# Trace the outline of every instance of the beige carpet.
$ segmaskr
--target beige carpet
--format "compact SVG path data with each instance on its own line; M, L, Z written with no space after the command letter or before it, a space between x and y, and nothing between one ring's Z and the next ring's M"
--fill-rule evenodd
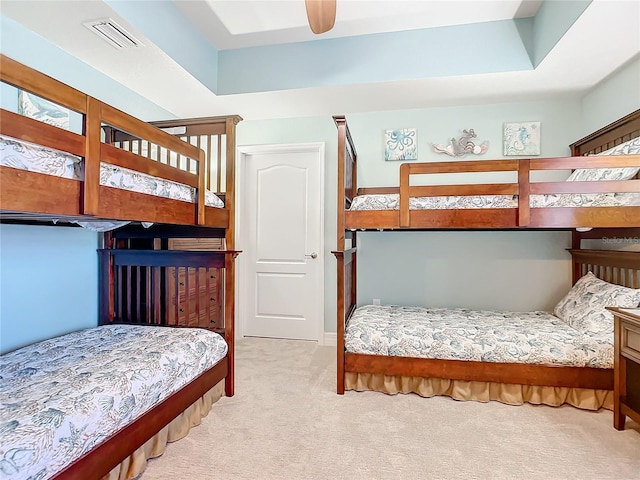
M168 446L165 455L151 461L140 480L175 479L434 479L523 479L640 480L640 426L627 420L627 429L621 433L613 429L611 411L587 412L570 407L510 406L498 403L458 402L445 397L423 398L416 395L391 396L372 392L347 392L343 397L335 394L335 348L318 346L310 342L250 338L238 341L236 396L219 400L207 418L185 438Z

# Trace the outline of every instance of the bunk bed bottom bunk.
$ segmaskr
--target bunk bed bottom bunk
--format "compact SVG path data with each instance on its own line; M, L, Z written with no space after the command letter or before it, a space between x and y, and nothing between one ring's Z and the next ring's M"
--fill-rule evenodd
M342 394L346 390L371 390L390 394L403 393L414 393L427 397L445 395L460 400L490 401L494 400L513 405L528 403L558 406L566 403L582 409L594 410L613 407L613 325L611 321L611 331L578 340L576 353L582 347L593 352L594 359L566 358L558 363L545 360L517 364L505 356L494 361L456 360L449 355L431 355L427 358L388 355L354 352L353 332L348 332L351 321L360 314L355 306L355 249L337 253L339 268L338 358L337 391ZM608 283L638 288L640 270L640 252L614 251L572 250L574 279L598 277ZM363 333L362 337L379 345L386 340L396 342L399 336L401 317L394 316L392 332ZM628 288L630 295L623 307L637 306L640 301L640 291ZM451 333L442 329L435 334L450 339ZM436 350L446 350L446 340L442 340ZM543 336L536 342L545 342ZM608 342L602 335L611 337ZM449 330L455 330L456 325L452 325ZM413 342L405 340L405 346ZM495 332L504 333L496 327ZM542 346L550 349L552 345ZM356 319L355 328L359 328Z
M78 331L21 348L3 356L1 367L0 407L5 419L0 449L3 453L2 470L7 480L35 478L132 478L145 469L146 457L161 453L166 441L179 439L210 410L212 404L222 393L222 381L228 373L227 344L219 334L202 329L173 328L144 325L109 325ZM116 466L122 460L124 465Z

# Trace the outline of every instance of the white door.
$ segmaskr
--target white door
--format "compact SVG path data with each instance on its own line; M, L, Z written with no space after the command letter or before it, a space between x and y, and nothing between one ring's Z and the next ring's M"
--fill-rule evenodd
M239 147L241 182L239 190L239 225L237 246L243 251L241 255L242 275L239 281L239 311L241 323L240 333L245 336L254 336L321 341L324 327L323 224L324 144L304 144L300 145L287 145Z

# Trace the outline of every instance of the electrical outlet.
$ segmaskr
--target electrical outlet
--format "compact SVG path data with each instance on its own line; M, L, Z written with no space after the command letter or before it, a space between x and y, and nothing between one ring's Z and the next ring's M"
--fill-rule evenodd
M381 303L380 299L374 298L373 301L373 305L379 305L377 306L381 305Z

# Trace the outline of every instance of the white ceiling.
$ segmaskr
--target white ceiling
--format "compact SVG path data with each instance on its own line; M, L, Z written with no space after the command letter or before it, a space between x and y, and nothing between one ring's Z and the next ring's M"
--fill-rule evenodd
M41 2L2 0L0 11L76 57L179 117L239 114L248 119L295 117L503 102L525 101L583 94L640 53L640 3L636 0L595 0L534 70L324 87L219 96L215 94L100 0L73 2L53 0ZM336 27L320 38L331 38L380 32L482 22L534 15L541 2L512 0L479 1L392 1L338 0ZM318 39L307 27L303 0L176 1L176 5L193 26L219 50ZM109 16L128 28L146 44L143 48L117 51L82 26L83 21ZM474 52L471 42L468 51L460 53L460 61ZM247 65L247 75L251 75L251 67Z

